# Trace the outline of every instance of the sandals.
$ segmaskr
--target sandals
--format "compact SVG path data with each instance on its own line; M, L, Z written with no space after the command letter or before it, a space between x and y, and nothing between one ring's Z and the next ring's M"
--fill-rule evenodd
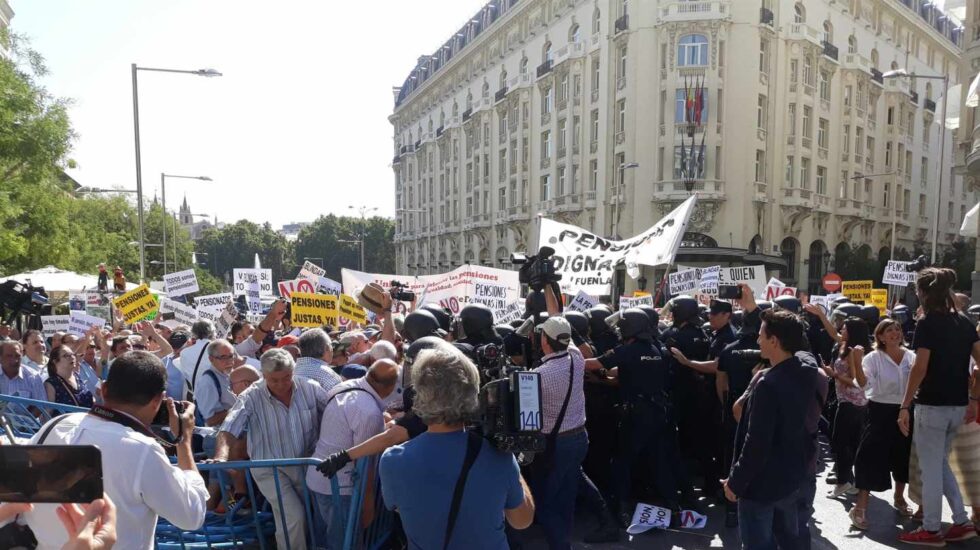
M865 516L865 510L862 508L855 507L850 510L848 514L852 524L856 529L863 530L867 530L869 526Z
M907 502L903 500L897 500L893 502L893 506L896 511L900 516L908 518L914 516L911 508Z

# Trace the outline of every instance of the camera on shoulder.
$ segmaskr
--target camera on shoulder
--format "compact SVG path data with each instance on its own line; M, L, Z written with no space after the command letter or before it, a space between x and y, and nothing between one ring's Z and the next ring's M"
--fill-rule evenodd
M511 263L519 266L519 283L528 285L533 290L542 290L545 285L558 282L562 279L562 275L556 272L556 262L554 256L555 251L552 247L542 246L537 255L527 256L522 253L511 253Z

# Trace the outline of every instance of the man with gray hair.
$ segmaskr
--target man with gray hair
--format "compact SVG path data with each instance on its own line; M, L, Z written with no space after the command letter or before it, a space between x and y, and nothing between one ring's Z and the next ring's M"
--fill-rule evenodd
M217 426L222 423L228 412L235 403L236 397L230 388L229 374L239 363L240 359L231 343L226 340L221 339L210 342L206 349L209 362L208 367L200 369L195 385L195 402L206 426Z
M428 431L403 444L387 449L380 461L381 484L386 506L399 512L407 537L418 548L464 548L477 541L485 548L508 548L503 521L518 529L529 527L534 515L534 505L531 493L520 474L517 462L512 454L498 451L476 434L465 432L465 423L476 416L479 405L479 374L474 364L457 350L429 349L421 352L412 369L412 380L416 392L414 411L428 426ZM458 477L465 486L458 502L454 497ZM450 522L450 508L432 503L448 503L455 508L454 522Z
M386 340L380 340L372 345L369 352L369 356L372 364L378 361L388 360L398 364L398 351L394 344ZM386 409L401 406L403 399L403 391L404 381L401 367L397 367L397 383L393 391L384 400L384 405Z
M327 403L327 394L317 382L294 376L295 361L286 350L274 348L265 352L260 359L263 378L240 394L221 427L214 460L219 462L228 460L229 450L247 430L247 446L249 457L253 460L287 459L311 456L319 433L319 420ZM277 547L288 548L295 550L306 550L306 534L305 510L303 497L305 481L302 468L298 467L278 468L279 492L277 499L275 474L270 468L255 468L252 475L263 494L274 501L271 507L275 518Z
M316 382L326 391L330 391L333 387L342 382L341 378L330 366L332 355L331 341L326 332L318 328L305 331L299 338L298 343L301 357L296 362L294 374L299 377L307 378Z

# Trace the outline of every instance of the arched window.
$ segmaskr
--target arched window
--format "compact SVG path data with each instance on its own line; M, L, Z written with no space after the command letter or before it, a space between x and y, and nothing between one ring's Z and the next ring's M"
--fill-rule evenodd
M489 83L485 80L482 86L482 97L484 98L488 98L490 94L490 90Z
M794 11L794 23L806 23L806 12L804 7L802 3L799 2L795 4Z
M502 89L506 86L507 79L508 75L506 69L502 68L500 75L499 82L499 88Z
M439 122L439 126L444 128L445 124L445 116L444 109L440 111Z
M898 68L898 64L896 61L892 61L890 67L891 70L897 70Z
M596 34L600 33L600 9L596 8L593 13L592 20L592 34Z
M878 69L879 59L879 55L877 49L872 49L871 54L871 59L870 57L871 64L874 69Z
M856 37L852 34L848 39L848 54L857 54L858 45Z
M787 264L786 270L783 274L784 278L784 282L795 282L795 271L797 260L798 245L796 239L787 236L782 242L780 247L781 255Z
M520 65L520 74L525 77L528 73L528 61L527 57L523 57L521 60Z
M573 24L569 32L569 43L576 44L580 42L581 38L580 28L578 24Z
M822 39L827 43L833 44L833 27L830 21L828 20L823 23L823 35Z
M552 45L550 41L545 43L542 50L542 63L546 63L552 61Z
M680 40L678 47L678 66L703 66L707 65L708 53L708 39L703 35L695 34L683 36Z

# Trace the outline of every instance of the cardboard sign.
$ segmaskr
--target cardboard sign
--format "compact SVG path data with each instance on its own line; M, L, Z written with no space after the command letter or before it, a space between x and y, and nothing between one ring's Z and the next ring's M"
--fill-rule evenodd
M671 295L690 294L694 292L698 287L698 271L692 268L669 274L669 286Z
M105 326L106 320L83 313L75 311L70 313L69 319L68 332L82 338L89 329L93 326L101 328Z
M651 296L632 297L620 296L619 309L624 310L630 308L637 307L641 305L653 305L653 297Z
M67 332L69 329L69 323L70 315L48 315L46 316L41 316L42 328L42 332L45 338L49 338L57 332Z
M195 271L191 269L163 275L166 292L170 297L176 297L192 293L199 292L199 287Z
M704 294L711 296L717 296L720 277L721 267L719 266L710 266L712 267L702 268L699 273L698 292Z
M523 318L524 310L524 303L519 301L512 303L502 310L495 312L494 316L496 324L510 323L511 322Z
M113 304L122 314L124 322L128 324L132 323L155 316L159 305L156 298L151 292L148 286L144 284L129 292L113 300Z
M811 295L809 298L809 303L820 306L823 310L825 314L829 314L830 310L830 302L827 296L821 295Z
M296 278L308 280L314 285L318 284L319 278L325 276L326 270L315 264L306 260Z
M860 301L864 303L870 303L872 299L873 280L862 280L860 281L844 281L842 284L842 294L852 301Z
M199 318L197 310L192 307L176 301L165 298L161 299L160 310L161 313L174 313L174 320L181 324L186 325L189 327L195 323Z
M323 276L318 277L317 291L318 293L339 296L342 292L342 285L338 282Z
M272 273L271 269L239 269L237 268L233 270L233 293L235 296L242 295L247 295L249 290L253 289L257 286L260 297L270 297L274 296L273 289Z
M339 316L354 323L362 324L367 324L368 318L365 310L355 299L345 294L341 294L339 304Z
M888 306L888 293L887 289L872 289L871 294L871 304L878 308L879 314L883 316Z
M291 321L293 326L300 327L316 328L325 325L338 326L338 298L327 295L294 292L291 297Z
M229 334L232 324L237 320L238 314L238 310L233 302L228 302L215 321L215 329L218 337L224 337Z
M767 283L767 287L786 287L785 283L774 277L771 277Z
M781 296L796 296L797 288L793 287L769 285L766 290L766 295L765 300L770 301Z
M583 291L580 291L571 301L566 308L566 309L571 311L586 312L597 305L599 301L593 297L587 294ZM497 324L501 323L498 319Z
M914 283L917 275L916 272L907 270L907 266L913 262L895 261L889 260L884 271L882 279L882 284L889 285L906 286L910 283Z
M681 523L681 528L700 529L706 527L707 517L692 510L683 510L680 515Z
M215 294L202 296L198 296L194 298L194 304L198 310L205 309L219 309L224 308L227 303L233 300L233 295L230 293L219 293Z
M279 295L285 298L289 298L293 292L315 293L316 290L315 285L306 279L299 278L297 279L286 281L281 281L278 283Z
M724 267L713 266L704 268L695 268L698 272L698 279L702 279L702 274L706 271L710 273L718 268L718 285L736 285L740 283L748 284L757 299L764 299L766 293L767 281L767 277L766 270L764 265ZM678 265L676 269L680 270L689 269L689 266ZM717 296L717 289L712 293L705 293L713 296Z
M671 519L671 511L668 509L640 502L638 502L636 506L630 526L627 528L627 532L632 535L640 534L654 528L661 529L665 529L669 528Z

